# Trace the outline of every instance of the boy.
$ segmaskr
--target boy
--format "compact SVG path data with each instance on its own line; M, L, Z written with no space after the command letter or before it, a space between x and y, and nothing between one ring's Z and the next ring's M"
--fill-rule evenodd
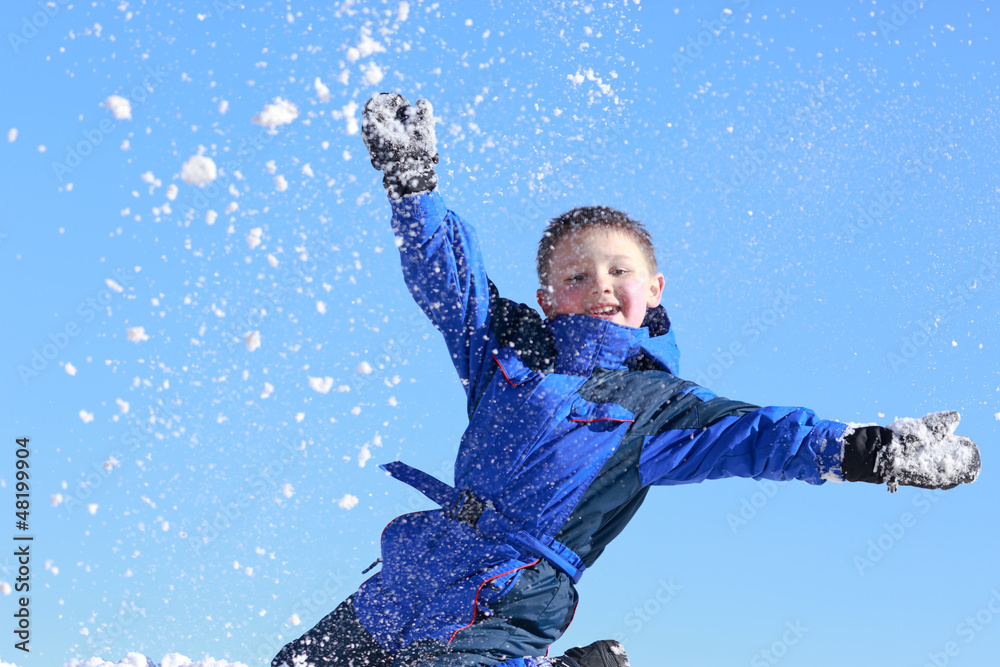
M503 299L486 276L474 231L446 206L436 190L436 146L431 105L422 99L411 108L399 94L378 94L364 106L363 138L389 195L404 276L414 298L443 335L467 394L470 420L456 460L454 488L398 461L382 467L440 504L442 509L399 516L382 533L382 569L313 629L284 648L272 663L273 667L327 665L502 667L628 665L618 642L599 642L551 660L541 657L569 625L578 600L574 585L636 512L650 487L734 476L823 483L827 479L946 488L974 481L980 468L979 451L970 439L954 435L959 413L936 413L919 420L901 420L887 428L821 420L805 408L760 407L719 397L677 376L678 354L669 320L660 304L664 284L647 231L622 212L602 207L577 208L553 220L539 244L537 266L541 287L537 296L545 321L530 307Z

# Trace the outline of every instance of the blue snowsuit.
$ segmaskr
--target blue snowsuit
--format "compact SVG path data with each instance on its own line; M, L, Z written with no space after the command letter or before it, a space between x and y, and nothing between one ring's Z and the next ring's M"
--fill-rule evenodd
M650 310L642 328L635 329L584 315L562 315L545 322L533 308L501 298L486 274L475 232L433 192L391 200L404 277L415 300L442 334L467 394L469 421L458 452L454 487L398 462L382 467L439 503L442 509L402 515L388 524L381 539L382 569L318 626L282 651L273 665L302 653L321 665L349 664L328 656L360 649L378 655L371 665L457 665L536 664L522 656L541 656L569 625L578 599L573 585L635 514L651 485L673 485L734 476L820 483L840 477L842 423L818 419L811 410L793 407L760 407L723 398L678 376L678 351L663 307Z

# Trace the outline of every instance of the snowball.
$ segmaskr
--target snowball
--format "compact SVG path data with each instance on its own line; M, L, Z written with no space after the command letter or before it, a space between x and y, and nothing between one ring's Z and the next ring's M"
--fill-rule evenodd
M111 110L116 119L121 120L132 120L131 107L129 100L117 95L111 95L104 102L105 107Z
M259 348L261 343L259 331L254 331L245 334L245 343L248 351L254 351Z
M191 157L182 165L181 177L184 182L190 185L202 186L213 181L217 176L217 166L211 158L199 154Z
M345 494L341 499L337 501L338 506L344 509L350 509L357 505L359 501L357 497L353 495L349 494Z
M277 96L273 104L266 105L262 112L252 118L252 122L272 129L281 125L290 123L297 117L299 113L296 105Z
M149 339L144 330L144 327L140 326L126 329L127 340L138 343Z

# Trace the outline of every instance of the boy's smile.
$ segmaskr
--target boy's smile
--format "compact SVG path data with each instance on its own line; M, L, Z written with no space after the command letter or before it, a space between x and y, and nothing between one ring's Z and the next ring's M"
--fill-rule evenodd
M634 328L640 327L648 309L659 305L664 284L663 273L652 274L641 248L626 234L611 229L595 228L573 233L560 240L553 250L549 266L548 285L538 290L537 297L540 306L549 319L566 314L583 314Z

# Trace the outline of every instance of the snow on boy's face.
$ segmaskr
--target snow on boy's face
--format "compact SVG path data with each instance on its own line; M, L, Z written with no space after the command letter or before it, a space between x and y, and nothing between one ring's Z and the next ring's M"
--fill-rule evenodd
M664 285L663 273L652 274L642 250L628 235L612 229L593 228L571 234L560 240L553 250L549 266L548 283L536 292L539 304L549 319L566 314L583 314L631 327L640 327L648 309L659 305Z

